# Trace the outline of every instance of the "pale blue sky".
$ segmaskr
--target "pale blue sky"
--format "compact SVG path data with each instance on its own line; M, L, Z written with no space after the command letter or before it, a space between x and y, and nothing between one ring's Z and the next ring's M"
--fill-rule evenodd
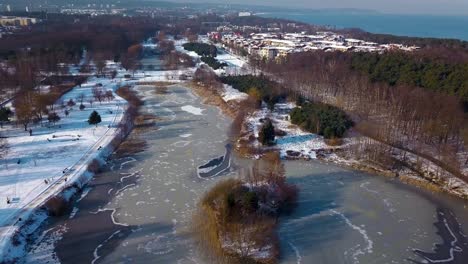
M243 4L266 5L276 6L303 7L316 9L327 8L347 8L370 9L388 13L423 14L437 14L442 15L459 14L468 15L468 0L167 0L174 2L186 2L232 4L236 3Z

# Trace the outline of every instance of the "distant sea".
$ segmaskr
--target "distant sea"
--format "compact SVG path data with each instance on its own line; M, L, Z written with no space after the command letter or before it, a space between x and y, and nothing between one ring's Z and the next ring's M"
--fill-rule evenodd
M359 28L372 33L379 33L403 36L424 37L461 39L468 41L468 16L449 16L427 15L402 15L386 14L374 12L362 12L302 11L280 11L260 13L258 15L265 17L270 17L294 20L312 24L329 26L339 28Z

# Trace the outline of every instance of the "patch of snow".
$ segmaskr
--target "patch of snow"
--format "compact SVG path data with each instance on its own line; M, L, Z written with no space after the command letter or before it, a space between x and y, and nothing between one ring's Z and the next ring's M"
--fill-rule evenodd
M319 150L333 148L326 144L323 137L303 130L289 121L289 113L296 105L293 103L277 103L273 111L270 111L264 104L260 110L259 110L247 117L245 122L248 128L255 137L258 138L258 134L263 124L260 122L266 118L270 118L276 130L281 130L287 134L284 136L276 136L276 144L273 148L278 149L282 158L294 157L288 154L288 152L296 153L295 158L317 159L316 151Z
M242 101L248 98L248 94L241 92L229 85L224 84L223 86L224 88L224 92L221 94L222 98L225 102L234 101Z
M186 112L190 113L194 115L203 115L203 113L204 109L192 106L193 105L185 105L187 106L182 106L181 109L182 110Z
M4 249L7 247L8 239L21 224L16 220L20 218L27 219L49 196L56 195L77 181L82 184L91 178L92 174L86 172L88 163L92 160L106 155L110 152L107 147L114 137L118 130L118 124L122 118L127 104L125 100L118 96L114 91L121 85L117 81L104 78L91 77L87 84L75 87L60 98L58 102L67 102L71 99L75 101L76 105L63 108L57 106L55 111L61 116L61 120L53 125L45 123L31 126L32 136L19 127L5 126L2 130L2 134L7 137L9 148L8 157L0 168L0 179L3 183L0 187L0 248ZM92 88L100 82L104 91L113 91L114 99L107 101L88 103L92 96ZM98 126L88 125L87 120L92 111L96 111L100 114L102 122ZM78 109L80 94L84 95L86 108L82 110ZM69 198L75 191L63 193L64 198ZM8 199L15 202L7 203ZM66 109L70 114L65 114Z

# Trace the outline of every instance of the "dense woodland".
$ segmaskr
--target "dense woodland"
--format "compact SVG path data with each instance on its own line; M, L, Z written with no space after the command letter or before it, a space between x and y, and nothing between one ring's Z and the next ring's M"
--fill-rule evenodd
M456 96L462 100L465 104L468 104L468 60L463 63L445 61L441 59L428 58L417 54L410 54L402 52L391 52L382 54L366 53L353 53L349 61L350 67L368 76L372 82L383 82L392 86L399 85L404 85L427 88L428 90Z
M438 62L433 56L422 58L434 64L419 64L425 67L413 69L414 79L408 78L403 65L409 65L422 55L414 54L402 55L398 53L374 54L358 54L335 52L308 52L291 54L285 60L265 62L252 57L251 64L267 73L270 77L284 84L290 93L303 97L313 102L319 102L333 105L347 112L356 124L355 129L366 136L383 143L380 147L364 150L374 152L369 157L391 156L393 147L421 155L442 166L462 178L466 177L461 174L459 169L466 161L457 154L466 148L468 140L468 127L467 117L462 106L462 87L449 87L445 78L430 73ZM448 67L459 70L459 64L455 63ZM419 79L418 83L410 85L410 80ZM458 78L463 78L467 73L462 73ZM436 85L446 83L445 87ZM402 56L408 56L405 61ZM388 65L399 65L394 67Z
M199 55L203 57L216 57L217 55L217 50L216 46L210 44L195 42L190 42L183 45L184 49L195 52Z
M290 114L292 123L300 126L306 130L316 134L323 135L326 139L339 138L343 137L346 132L353 124L352 122L345 112L336 107L320 103L307 103L300 104L300 107L296 107Z
M238 76L224 76L220 78L223 83L230 85L234 88L242 92L247 93L252 96L267 103L270 109L273 109L275 103L277 103L282 99L286 98L287 94L285 90L280 84L276 82L271 80L265 76L243 75Z
M205 63L215 70L228 66L227 63L223 62L219 62L216 58L212 57L201 57L201 61Z

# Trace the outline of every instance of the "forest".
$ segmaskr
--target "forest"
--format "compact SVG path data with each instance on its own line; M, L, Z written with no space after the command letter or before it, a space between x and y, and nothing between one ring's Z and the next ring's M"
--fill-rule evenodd
M94 70L98 76L106 75L110 78L114 78L118 73L109 71L104 72L108 60L119 62L126 69L134 72L139 66L139 60L143 53L142 41L151 37L163 27L158 20L145 17L130 17L108 16L92 17L80 16L59 17L45 21L41 24L23 29L25 31L5 36L0 43L0 59L2 59L0 70L0 82L1 92L7 96L3 100L12 99L12 103L16 110L16 122L26 129L30 124L39 122L48 116L53 103L62 95L76 85L80 85L86 81L86 76ZM84 74L79 76L71 75L69 71L69 66L77 66L78 70ZM39 89L40 85L51 85L50 89L43 91Z
M223 62L219 62L216 58L217 54L217 50L216 46L209 44L197 42L188 42L190 43L185 43L183 46L186 50L195 52L200 56L201 56L200 60L208 65L215 70L228 66L227 64Z
M366 53L352 53L350 60L350 67L368 76L372 82L384 82L392 86L399 85L404 85L422 87L432 91L458 96L465 104L468 103L468 62L460 63L446 62L446 61L428 58L402 52L391 52L382 54Z
M185 49L189 51L193 51L197 53L199 55L203 57L216 57L217 55L217 50L216 46L210 44L194 42L190 42L183 45L184 49Z
M286 92L280 84L276 82L271 80L265 76L243 75L238 76L223 76L220 78L223 83L230 85L234 88L242 92L246 93L266 102L271 110L276 102L277 103L282 99L286 98L287 95Z
M310 132L324 136L326 139L339 138L343 137L345 133L353 124L352 122L345 112L333 106L319 103L311 103L307 102L298 107L294 108L290 115L292 123L297 125Z
M212 57L201 57L201 61L207 64L215 70L228 66L227 63L223 62L219 62L216 58Z
M453 87L449 90L441 88L432 90L432 82L420 84L427 87L403 83L391 75L404 77L402 63L393 63L394 59L402 61L399 53L361 55L338 52L306 52L290 54L282 60L265 62L251 57L251 65L265 72L285 87L290 94L302 97L312 102L319 102L335 106L347 113L355 123L354 129L372 140L362 142L357 154L375 161L384 157L393 160L392 151L395 148L423 156L461 178L468 180L459 170L468 160L459 153L468 147L468 129L467 114L463 111L461 93L454 94L449 91L458 91L462 88ZM364 65L378 64L358 57L386 58L377 66L364 68ZM420 56L437 64L435 57L409 54L410 59L403 62L414 61ZM363 61L360 71L351 65L352 57L359 58L354 60L356 66ZM379 79L372 79L370 73L375 72L373 76L380 76ZM386 65L399 65L399 67L383 67ZM414 71L422 74L425 68ZM442 78L433 81L443 83ZM458 64L451 64L456 68ZM387 80L393 80L392 84ZM430 79L421 78L426 81ZM428 71L429 66L425 66ZM459 77L467 76L463 74Z

